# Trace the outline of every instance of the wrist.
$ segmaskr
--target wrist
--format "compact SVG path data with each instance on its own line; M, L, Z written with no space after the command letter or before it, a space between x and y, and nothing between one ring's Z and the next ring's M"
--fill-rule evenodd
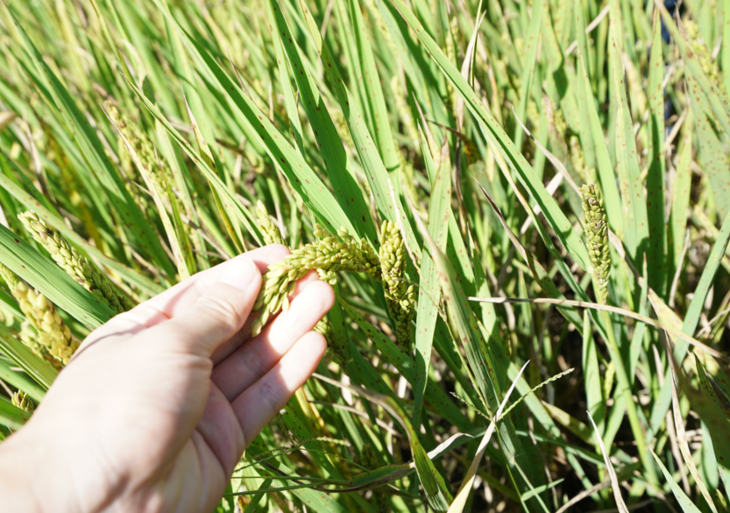
M78 443L76 448L63 426L64 422L49 422L37 411L29 422L0 445L0 483L1 511L20 511L32 513L61 513L83 511L92 512L101 510L99 504L103 502L98 496L100 487L92 490L84 489L83 479L79 479L79 469L73 468L80 462L72 456L82 443Z
M3 507L8 507L7 511L21 511L33 513L42 513L44 509L43 497L49 497L47 490L40 490L43 486L42 473L43 464L42 459L43 449L40 444L42 440L34 440L32 426L27 426L12 435L0 445L0 497L2 497ZM55 496L52 500L55 507L58 503ZM57 511L62 511L66 508L62 508Z
M124 491L113 469L100 465L98 452L88 450L94 436L80 426L77 416L70 413L63 415L51 408L39 408L27 424L0 445L0 513L7 511L20 511L34 513L72 513L80 511L91 513L104 511Z

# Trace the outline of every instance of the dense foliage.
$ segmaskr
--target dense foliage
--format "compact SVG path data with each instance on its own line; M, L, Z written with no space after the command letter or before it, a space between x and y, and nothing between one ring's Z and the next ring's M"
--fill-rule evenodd
M257 305L263 323L287 305L294 281L312 268L336 288L337 303L318 327L331 347L317 372L246 451L219 511L586 511L637 506L662 511L727 511L730 504L730 375L727 370L730 263L730 0L685 0L680 6L634 0L6 0L0 6L0 287L0 440L22 426L85 335L104 321L201 270L266 243L283 242L294 254L269 273Z

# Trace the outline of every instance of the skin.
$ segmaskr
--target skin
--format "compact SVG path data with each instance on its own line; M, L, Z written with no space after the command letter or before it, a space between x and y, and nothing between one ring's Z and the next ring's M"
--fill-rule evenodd
M58 377L29 422L0 446L0 511L42 512L47 511L210 512L220 500L229 479L246 446L277 413L316 368L327 346L323 336L310 330L331 307L335 296L330 286L318 280L314 272L298 282L289 311L280 313L258 336L251 338L248 329L253 319L249 318L266 267L289 254L284 246L273 245L250 252L194 276L128 312L119 315L92 333Z

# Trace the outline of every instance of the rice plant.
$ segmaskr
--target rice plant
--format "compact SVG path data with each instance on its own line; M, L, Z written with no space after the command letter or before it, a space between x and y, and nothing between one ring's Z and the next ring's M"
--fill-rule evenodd
M10 0L0 3L0 354L0 441L24 425L80 342L92 329L193 274L262 244L283 243L293 253L264 276L257 330L287 305L294 282L312 268L335 287L338 301L318 327L330 348L316 374L246 450L217 511L423 512L434 511L728 511L730 496L730 377L728 365L730 290L730 1L546 0Z

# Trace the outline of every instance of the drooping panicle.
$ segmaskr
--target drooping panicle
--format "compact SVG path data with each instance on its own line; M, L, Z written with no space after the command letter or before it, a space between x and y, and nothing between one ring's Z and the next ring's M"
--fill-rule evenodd
M18 390L12 396L11 401L13 405L22 410L28 413L32 414L35 409L35 405L25 392Z
M610 276L611 260L608 237L607 217L602 196L595 184L587 184L581 188L586 242L593 269L593 275L595 279L596 298L599 303L606 304L608 297L608 285Z
M81 285L101 299L113 310L117 313L121 313L134 307L135 305L130 298L120 291L83 255L66 241L56 230L51 227L35 213L28 211L18 216L24 226L38 243L42 245L50 254L56 263Z
M166 191L172 176L172 172L164 159L159 158L152 142L140 127L128 117L120 112L111 102L105 102L105 108L110 118L121 134L119 154L122 159L132 160L124 139L127 141L139 158L139 162L144 168L155 189L162 193ZM138 175L134 171L131 161L126 166L125 172L131 180L136 179ZM130 190L136 198L140 195L133 186Z
M276 224L272 221L265 206L262 201L257 201L257 218L264 240L264 244L277 244L288 245ZM329 320L325 315L317 324L313 329L324 336L331 353L339 363L344 364L344 358L342 358L340 353L336 352L336 348L333 342L333 329ZM320 269L318 272L323 280L329 282L331 277L335 274L331 275L326 271Z
M415 288L406 281L406 273L407 255L402 235L398 226L390 221L384 221L381 230L381 245L379 253L381 266L384 294L391 318L395 325L397 343L407 350L410 350L412 343L412 330L411 326L415 310Z
M27 324L23 326L20 336L22 342L27 346L38 356L48 361L59 369L66 365L80 344L72 335L69 329L60 317L54 306L43 294L31 288L8 268L0 263L0 274L8 285L11 293L18 303L21 311L27 319Z
M289 297L293 292L297 281L302 278L311 270L318 270L321 279L331 284L337 283L335 273L343 271L362 272L380 281L381 274L378 256L365 239L358 240L349 234L345 228L341 228L335 237L320 226L316 224L314 233L320 240L295 250L285 258L271 265L263 277L263 283L253 310L260 312L260 316L252 327L252 335L258 334L270 319L281 310L287 310L289 306Z
M269 216L266 208L262 201L258 201L256 210L257 216L258 224L263 236L265 244L278 244L287 245L287 244L279 229Z

